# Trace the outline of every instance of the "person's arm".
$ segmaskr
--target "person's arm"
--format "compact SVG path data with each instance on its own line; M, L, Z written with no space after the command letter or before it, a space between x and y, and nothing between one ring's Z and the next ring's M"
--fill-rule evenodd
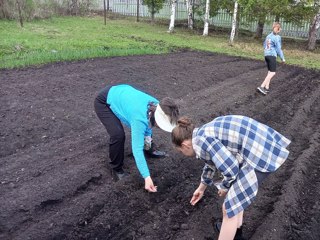
M192 206L193 205L194 205L202 198L207 187L205 184L201 183L200 184L198 188L197 188L193 194L193 196L190 202Z
M215 168L211 167L207 164L205 164L201 177L201 183L202 183L207 186L211 186L213 183L213 178L215 174Z
M206 187L212 185L213 181L212 179L213 179L215 172L215 168L210 166L206 164L205 165L203 169L203 172L201 176L201 181L199 186L195 191L193 194L191 201L190 200L191 205L194 205L203 197Z
M216 184L216 186L219 190L221 189L227 191L235 180L239 172L239 164L237 160L232 154L218 139L210 137L206 137L206 141L205 146L208 146L207 151L211 157L211 160L219 171L220 171L224 178L220 184Z
M283 54L281 41L281 37L279 36L277 36L275 40L275 48L278 56L281 58L282 62L285 62L284 54Z
M143 150L144 148L144 141L146 125L141 122L135 122L131 124L131 129L132 147L133 155L138 169L145 181L145 189L148 191L152 192L156 192L157 190L156 186L154 186L147 163L145 157Z

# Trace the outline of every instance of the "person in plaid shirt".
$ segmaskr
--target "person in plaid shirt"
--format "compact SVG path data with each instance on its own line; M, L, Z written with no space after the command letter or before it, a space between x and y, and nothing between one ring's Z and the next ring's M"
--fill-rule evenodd
M218 189L218 195L225 198L222 208L223 210L223 222L215 224L216 228L220 233L219 238L224 240L231 239L242 239L242 232L243 212L252 202L257 194L259 185L271 172L275 172L287 159L289 152L286 148L290 143L288 139L273 129L249 117L236 115L229 115L215 118L214 120L196 129L190 118L183 117L178 120L178 124L171 133L172 141L178 151L187 156L195 156L205 162L201 179L201 183L194 193L190 202L193 206L202 198L205 190L208 185L215 185ZM213 179L217 169L222 175L224 179L215 183Z

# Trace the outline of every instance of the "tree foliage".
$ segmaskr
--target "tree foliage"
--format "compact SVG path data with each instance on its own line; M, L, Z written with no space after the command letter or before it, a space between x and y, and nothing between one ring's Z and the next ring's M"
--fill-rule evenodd
M152 19L154 19L154 15L160 11L162 9L165 2L165 0L143 0L143 3L142 4L147 6L148 7L148 11L149 11L152 17Z
M14 19L18 17L20 8L21 12L21 17L25 20L31 20L37 18L47 18L53 15L84 15L88 13L94 5L95 6L100 0L0 0L0 19Z

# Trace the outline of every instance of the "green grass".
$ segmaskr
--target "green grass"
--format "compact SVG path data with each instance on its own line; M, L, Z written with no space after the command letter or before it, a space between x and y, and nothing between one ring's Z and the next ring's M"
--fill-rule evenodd
M151 54L161 54L187 48L188 49L214 52L263 60L262 47L262 41L255 40L250 37L241 37L233 46L229 46L228 41L228 33L218 33L210 31L209 37L203 37L200 32L192 31L182 28L176 28L175 33L171 34L167 33L168 25L152 25L146 22L135 22L135 19L107 20L107 26L103 25L103 17L86 18L74 17L63 17L44 20L39 20L25 23L22 29L16 21L10 21L0 20L0 68L8 68L21 67L33 65L39 65L52 62L74 60L99 57L121 56ZM284 41L283 46L286 58L288 64L303 66L303 67L320 69L320 52L319 48L314 52L309 52L304 50L305 41Z

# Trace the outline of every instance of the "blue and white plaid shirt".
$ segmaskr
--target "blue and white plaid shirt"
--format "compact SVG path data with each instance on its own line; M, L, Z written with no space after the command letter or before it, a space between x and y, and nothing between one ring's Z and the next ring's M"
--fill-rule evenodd
M255 171L266 172L275 172L284 162L288 158L289 151L285 148L291 143L288 139L273 129L248 117L235 115L219 117L199 128L195 128L193 132L192 143L197 157L205 161L205 165L200 181L206 185L212 185L214 175L217 168L223 176L223 180L215 184L218 189L222 189L229 190L224 202L227 214L229 218L236 215L250 205L258 191L258 180Z

